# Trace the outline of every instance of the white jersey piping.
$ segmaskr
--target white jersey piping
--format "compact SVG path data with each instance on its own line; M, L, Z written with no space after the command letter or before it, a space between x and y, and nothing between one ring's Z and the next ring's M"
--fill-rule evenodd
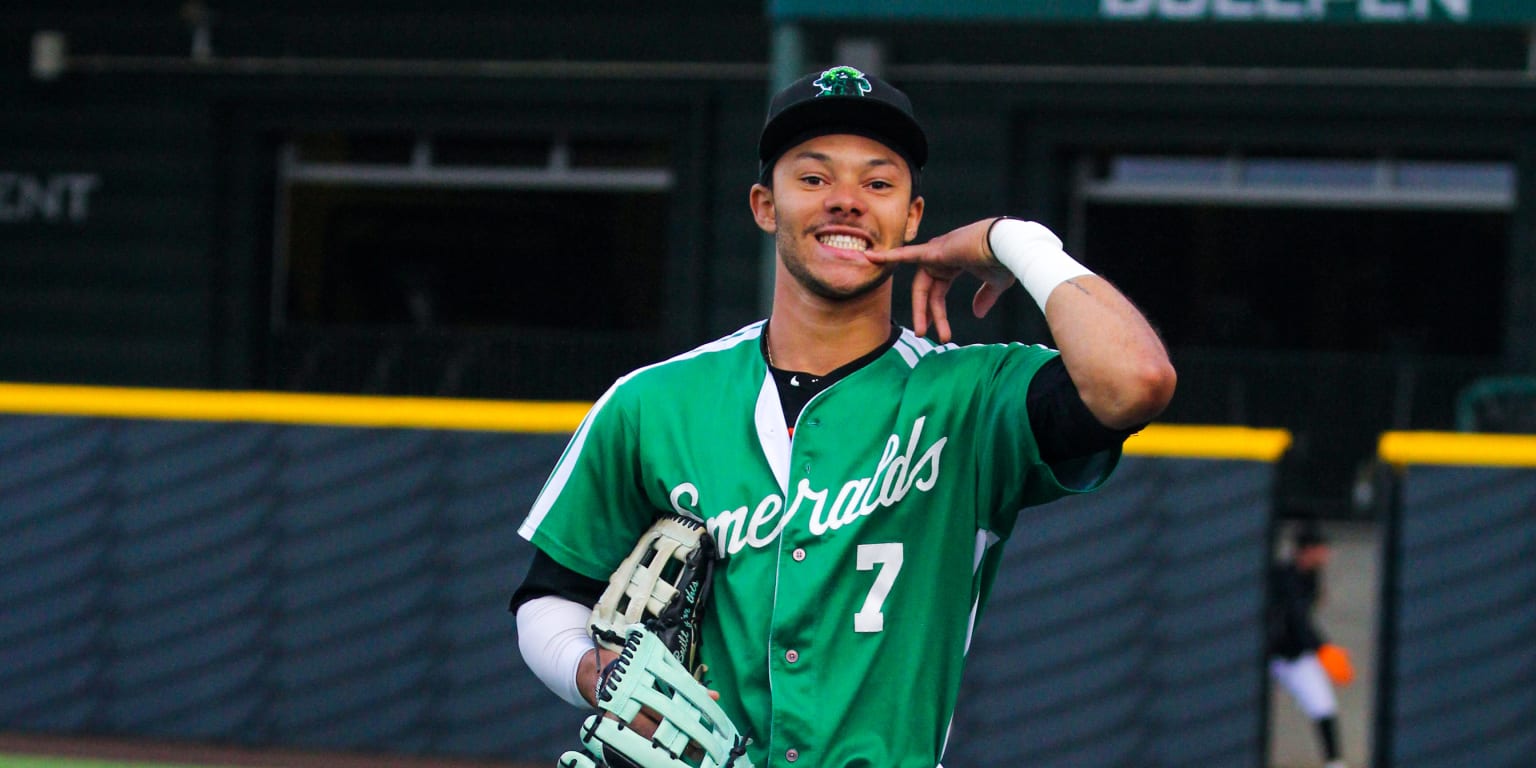
M563 490L582 450L592 421L597 413L605 406L614 392L627 381L642 372L705 354L727 350L742 343L758 339L765 321L759 320L740 329L729 335L663 361L637 369L619 378L596 402L584 418L518 531L524 539L531 540L538 527Z

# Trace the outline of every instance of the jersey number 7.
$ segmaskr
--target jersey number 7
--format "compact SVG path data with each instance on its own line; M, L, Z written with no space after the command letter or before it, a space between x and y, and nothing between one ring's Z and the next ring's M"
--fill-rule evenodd
M902 566L904 545L899 543L863 544L857 547L857 570L866 571L875 569L877 565L881 566L859 612L854 615L854 631L862 633L882 632L884 628L883 606Z

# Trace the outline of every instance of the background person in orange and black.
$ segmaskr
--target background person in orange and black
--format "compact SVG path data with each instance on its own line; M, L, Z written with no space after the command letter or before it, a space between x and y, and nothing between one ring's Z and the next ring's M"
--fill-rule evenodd
M1341 756L1337 723L1338 705L1333 685L1347 685L1354 677L1346 651L1342 647L1328 642L1314 620L1314 611L1322 598L1321 579L1332 553L1327 541L1315 525L1305 525L1296 532L1290 557L1275 563L1270 572L1267 623L1270 674L1290 695L1300 708L1316 725L1327 768L1346 768Z

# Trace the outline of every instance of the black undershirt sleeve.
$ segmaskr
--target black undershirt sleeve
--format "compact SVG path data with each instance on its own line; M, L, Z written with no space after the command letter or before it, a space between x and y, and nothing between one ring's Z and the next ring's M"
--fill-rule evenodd
M1027 396L1027 407L1031 424L1043 461L1053 464L1072 459L1082 458L1119 445L1128 437L1143 428L1145 424L1122 430L1111 429L1101 424L1083 402L1059 355L1040 368L1031 381Z
M510 610L515 613L522 604L539 597L558 596L586 606L594 606L607 586L607 582L587 577L561 565L541 550L536 550L533 560L523 581L511 599Z

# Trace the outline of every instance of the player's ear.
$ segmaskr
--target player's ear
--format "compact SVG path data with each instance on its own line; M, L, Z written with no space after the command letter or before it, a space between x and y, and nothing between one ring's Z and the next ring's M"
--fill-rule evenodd
M763 184L754 183L749 194L749 202L754 219L761 230L770 234L776 232L776 217L773 190Z
M916 238L925 205L924 197L915 196L909 204L909 211L904 233L904 242L910 243Z

